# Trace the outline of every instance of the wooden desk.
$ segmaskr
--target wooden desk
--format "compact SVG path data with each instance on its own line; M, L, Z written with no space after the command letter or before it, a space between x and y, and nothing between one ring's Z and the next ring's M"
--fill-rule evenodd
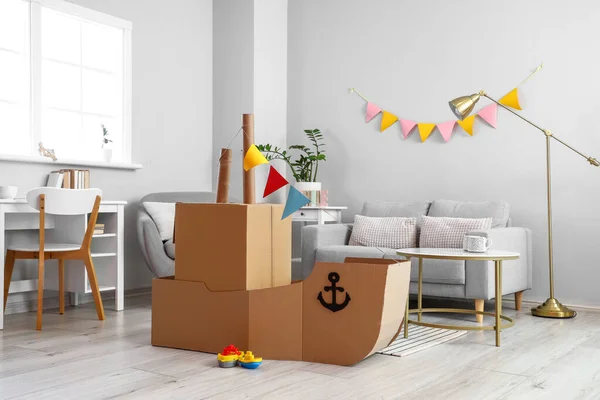
M95 235L92 244L92 255L101 291L115 290L115 299L114 310L121 311L124 307L124 211L125 201L101 201L97 223L105 224L105 234ZM4 289L4 265L6 244L13 240L38 242L39 218L38 211L30 207L24 198L13 200L0 200L0 281L0 294ZM46 215L46 241L81 243L87 224L87 215L69 216ZM78 305L78 295L84 293L91 293L85 268L80 261L67 260L65 264L65 291L72 293L72 305ZM57 262L53 260L46 260L44 289L58 290ZM37 291L37 278L11 282L10 293ZM3 317L4 313L0 313L0 329L3 329ZM0 296L0 311L4 307L3 296ZM13 277L20 267L16 265Z

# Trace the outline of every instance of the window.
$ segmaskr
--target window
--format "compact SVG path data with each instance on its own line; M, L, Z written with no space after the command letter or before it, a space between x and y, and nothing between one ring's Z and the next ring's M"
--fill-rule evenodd
M60 0L0 0L0 155L39 156L38 143L42 142L46 148L54 149L58 158L85 161L101 161L103 157L103 125L108 132L111 142L104 146L112 148L112 161L131 163L130 137L131 133L131 23Z

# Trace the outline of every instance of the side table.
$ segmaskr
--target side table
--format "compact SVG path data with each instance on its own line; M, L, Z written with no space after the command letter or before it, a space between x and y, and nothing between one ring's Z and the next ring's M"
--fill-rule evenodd
M321 225L327 222L332 222L341 223L342 219L342 211L348 208L344 206L307 206L301 208L292 215L292 222L315 222Z
M409 260L414 257L419 259L418 270L418 286L417 309L409 309L409 303L407 299L404 322L404 337L408 339L408 323L423 326L436 328L462 330L495 330L496 334L496 346L500 347L500 333L502 329L508 328L514 325L514 321L509 317L502 315L502 260L514 260L519 258L520 254L516 252L493 250L483 253L479 253L467 252L461 249L443 248L409 248L397 250L397 254L405 257ZM495 313L481 311L447 308L422 308L422 281L423 259L429 259L494 261L495 265ZM489 315L495 317L495 325L477 326L449 325L421 322L422 312L436 312L459 313ZM409 319L409 314L417 313L417 320L413 320ZM502 325L500 320L508 321L507 324Z

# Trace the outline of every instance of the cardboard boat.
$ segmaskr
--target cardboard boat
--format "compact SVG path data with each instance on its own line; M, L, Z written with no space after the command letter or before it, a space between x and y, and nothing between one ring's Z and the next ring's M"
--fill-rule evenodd
M244 171L244 204L227 204L231 151L223 148L220 166L217 204L176 204L174 243L176 237L175 277L154 279L152 290L152 345L216 353L230 344L268 359L305 361L345 365L352 365L385 347L395 339L401 329L409 287L410 263L379 259L348 259L343 263L316 263L311 275L305 281L291 282L291 218L282 219L283 205L255 204L254 170ZM253 143L253 115L243 114L244 154Z
M203 282L196 282L162 278L153 280L152 321L152 345L216 353L231 342L241 349L249 349L266 359L306 361L342 365L352 365L385 347L395 339L401 329L408 292L410 263L379 259L347 259L345 263L317 263L308 279L283 286L256 290L210 291Z

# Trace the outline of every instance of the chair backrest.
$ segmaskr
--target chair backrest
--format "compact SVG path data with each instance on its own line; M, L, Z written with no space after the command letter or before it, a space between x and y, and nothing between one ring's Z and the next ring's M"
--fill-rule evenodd
M65 189L49 187L41 187L30 190L27 194L26 198L29 205L37 210L40 210L39 201L40 195L44 193L45 199L45 213L57 215L79 215L89 213L92 211L97 196L102 196L102 191L99 189Z

